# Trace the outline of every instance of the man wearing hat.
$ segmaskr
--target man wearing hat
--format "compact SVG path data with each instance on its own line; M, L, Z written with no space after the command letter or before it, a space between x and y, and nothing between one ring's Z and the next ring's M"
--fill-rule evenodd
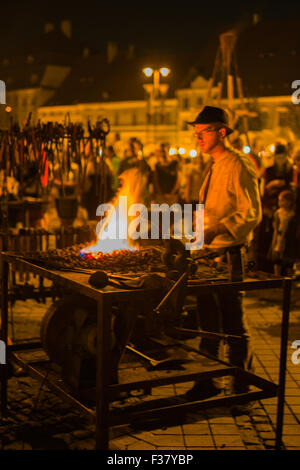
M248 244L251 239L253 229L257 226L261 219L261 205L256 170L249 157L235 150L225 143L225 138L234 131L228 125L228 118L226 112L221 108L206 106L198 115L196 119L188 124L194 126L196 137L202 152L212 156L200 188L199 197L199 203L204 205L204 247L209 248L219 253L222 258L227 252L238 254L243 247ZM249 337L243 309L241 293L233 289L218 293L215 297L211 294L199 297L198 306L200 327L204 330L238 336L241 338L228 340L229 354L229 360L232 364L247 370L252 369L252 356L249 345ZM221 391L211 380L197 382L187 395L191 399L204 399L217 394ZM199 351L217 357L219 348L219 340L202 338ZM248 386L235 377L233 384L233 393L239 393L248 392Z

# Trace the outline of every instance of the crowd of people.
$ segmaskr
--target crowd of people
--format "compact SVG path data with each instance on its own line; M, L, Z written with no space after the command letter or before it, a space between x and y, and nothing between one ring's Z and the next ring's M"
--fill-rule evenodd
M74 224L84 224L87 220L96 219L96 209L100 202L108 202L116 196L122 184L122 176L128 169L137 168L146 178L147 184L143 195L144 203L191 204L194 211L199 201L199 190L204 172L210 157L200 151L196 157L183 156L171 149L169 143L162 143L150 150L136 137L125 141L117 133L107 146L103 160L105 167L105 201L98 201L95 196L99 182L93 165L88 166L85 187L81 189L81 197L78 215ZM273 152L269 151L267 160L262 157L264 152L248 152L247 157L251 159L257 171L262 205L262 220L255 230L251 251L255 258L257 269L283 275L292 275L295 262L300 259L300 149L281 139L273 144ZM50 204L43 218L44 228L51 229L59 226L60 222L56 212L55 199L59 193L59 188L55 186L50 196ZM243 153L243 140L238 136L225 144Z

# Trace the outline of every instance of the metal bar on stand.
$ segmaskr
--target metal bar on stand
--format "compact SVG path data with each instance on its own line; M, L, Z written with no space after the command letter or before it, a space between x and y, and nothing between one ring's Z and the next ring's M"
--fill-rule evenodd
M283 444L282 441L283 417L284 413L285 388L286 376L287 347L288 343L289 320L290 308L290 301L292 281L291 279L284 279L283 284L284 289L283 292L282 319L281 338L280 358L279 379L278 392L277 411L276 434L276 445L275 443L276 450L280 450Z
M7 350L8 338L8 289L9 269L9 265L7 261L1 260L1 272L2 276L1 289L1 313L0 336L1 339L4 343ZM2 364L0 368L4 368L4 374L1 374L0 381L1 379L1 412L2 416L5 416L7 411L7 368L8 366L6 361L6 364Z
M105 450L109 448L109 400L108 393L110 366L110 340L111 318L111 299L103 295L97 306L97 358L96 381L96 395L97 399L96 406L96 450Z

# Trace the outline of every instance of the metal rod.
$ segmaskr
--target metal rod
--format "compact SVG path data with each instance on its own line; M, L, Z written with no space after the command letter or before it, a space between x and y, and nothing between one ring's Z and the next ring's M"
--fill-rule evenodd
M97 358L96 381L96 395L97 399L96 404L96 450L107 450L109 447L109 433L108 429L109 425L109 398L108 394L109 376L111 364L110 357L110 333L109 335L111 324L111 299L102 294L97 307Z
M127 349L141 357L145 359L149 362L152 367L155 367L161 364L170 362L170 358L165 359L161 360L156 360L153 358L146 355L145 354L129 345L126 345L126 349Z
M8 287L9 269L9 265L7 261L2 260L1 263L2 278L1 289L1 313L0 336L4 342L7 349L8 339ZM8 366L7 363L4 365L5 369L4 377L1 377L1 410L2 416L5 416L7 412L7 368Z
M283 424L284 404L285 392L286 370L287 352L288 336L289 324L290 302L291 287L292 279L285 279L283 282L283 294L282 317L281 339L280 358L279 380L278 391L277 412L276 435L276 445L275 443L276 450L282 449L282 434Z
M175 283L162 300L159 304L154 310L155 313L160 314L160 310L161 308L168 299L170 296L174 291L187 277L187 273L185 271Z
M178 327L175 327L175 331L176 330L181 332L192 333L198 336L210 338L223 339L242 339L242 336L226 334L219 333L206 331L200 330L196 330Z

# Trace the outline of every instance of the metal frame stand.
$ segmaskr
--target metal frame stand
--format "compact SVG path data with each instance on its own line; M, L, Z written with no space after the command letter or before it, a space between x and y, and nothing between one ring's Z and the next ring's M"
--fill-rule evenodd
M96 391L94 395L96 399L96 412L86 406L68 389L50 379L37 364L27 364L17 356L13 356L28 372L33 377L44 381L47 386L75 405L96 422L96 449L109 449L109 426L122 423L128 423L156 416L170 416L176 412L215 406L221 406L261 399L278 395L277 411L276 450L282 449L282 436L288 335L291 287L292 280L288 278L276 278L252 279L241 282L210 282L187 286L187 295L199 295L212 289L225 289L234 287L239 290L254 290L281 287L283 291L282 326L279 380L278 385L225 362L203 358L193 362L183 371L150 371L141 379L131 371L128 379L128 371L123 377L120 369L120 384L109 385L110 361L110 332L112 305L115 301L133 300L144 304L161 294L157 289L148 290L140 289L129 291L109 286L102 290L91 287L88 282L89 275L84 273L62 272L46 269L20 259L10 253L0 253L2 279L1 284L1 338L7 345L8 333L8 287L9 263L16 267L21 266L31 272L54 281L68 289L97 300L97 362ZM114 416L109 409L109 400L111 393L142 388L149 391L154 386L191 381L199 377L204 378L218 377L240 374L260 390L238 395L232 395L214 399L163 406L151 401L148 409L142 411L128 407L122 410L121 416ZM0 367L1 377L1 412L4 417L7 412L7 364ZM8 354L26 349L41 347L41 344L7 346Z

